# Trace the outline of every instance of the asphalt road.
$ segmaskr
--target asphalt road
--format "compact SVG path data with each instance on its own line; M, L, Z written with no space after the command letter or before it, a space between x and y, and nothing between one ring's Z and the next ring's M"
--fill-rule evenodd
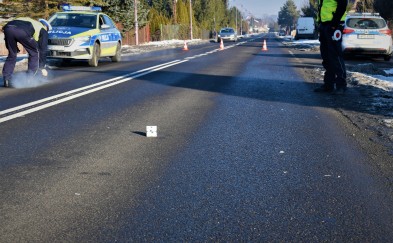
M305 82L297 71L298 61L273 38L266 38L268 51L262 51L262 38L238 44L225 43L226 50L217 51L219 44L211 43L195 46L188 51L172 49L136 56L125 57L121 63L102 62L98 68L90 68L84 63L75 62L51 71L49 83L34 88L16 89L0 89L0 242L261 242L391 242L393 238L393 197L390 190L372 166L369 151L363 149L348 131L344 119L326 103L326 99L312 92L313 86ZM146 138L146 128L150 125L158 126L158 138Z

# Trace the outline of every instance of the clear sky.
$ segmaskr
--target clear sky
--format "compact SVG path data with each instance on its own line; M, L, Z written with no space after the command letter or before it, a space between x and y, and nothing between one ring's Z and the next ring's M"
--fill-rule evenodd
M269 15L278 15L278 11L279 12L281 7L285 4L287 0L229 0L230 5L233 6L233 5L237 7L243 12L250 13L255 17L259 18L266 14ZM308 0L294 0L296 6L297 6L298 10L306 3L308 3Z

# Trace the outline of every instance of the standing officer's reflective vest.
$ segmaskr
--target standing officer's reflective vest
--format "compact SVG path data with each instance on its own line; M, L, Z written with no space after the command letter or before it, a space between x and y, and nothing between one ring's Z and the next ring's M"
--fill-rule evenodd
M333 16L337 9L337 0L319 0L319 12L317 18L318 22L326 22L331 21L333 20ZM345 21L345 20L347 13L348 12L345 12L341 19L341 21Z

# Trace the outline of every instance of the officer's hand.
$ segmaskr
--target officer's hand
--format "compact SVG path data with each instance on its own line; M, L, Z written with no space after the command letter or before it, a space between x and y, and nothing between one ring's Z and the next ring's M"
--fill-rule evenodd
M341 23L333 20L331 24L333 30L339 29L338 28L338 27L340 24Z

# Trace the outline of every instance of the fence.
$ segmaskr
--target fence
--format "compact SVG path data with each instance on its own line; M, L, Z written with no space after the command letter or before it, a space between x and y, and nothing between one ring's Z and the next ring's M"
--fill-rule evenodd
M138 42L139 44L146 43L151 41L150 26L148 25L138 29ZM123 32L122 38L123 45L136 45L135 30L131 30L127 32ZM121 25L117 25L120 30L122 29L122 26Z
M160 30L153 34L152 39L153 41L164 40L169 40L176 39L181 40L190 39L191 37L191 33L190 26L188 25L183 25L179 24L181 25L161 25L161 26ZM196 39L209 39L211 35L210 31L195 27L193 27L193 38Z
M190 29L188 25L162 25L160 30L156 31L155 33L151 34L150 26L147 25L139 29L138 34L138 38L139 44L146 43L152 41L170 40L174 39L183 40L190 39ZM211 36L211 31L195 27L193 29L193 39L209 39ZM135 36L135 31L131 30L123 33L123 45L136 45ZM4 34L0 31L0 55L8 55L8 51L5 46L4 39ZM21 51L20 53L25 54L26 52L22 46L18 44ZM121 31L122 26L118 24L118 27Z
M138 34L139 43L145 43L150 41L151 40L150 33L150 29L149 25L139 29ZM122 42L123 40L123 45L135 45L136 40L135 39L135 32L136 31L132 30L128 32L124 32ZM5 46L4 35L4 33L0 32L0 56L8 55L8 51ZM26 54L26 52L24 48L18 43L18 45L21 54Z

